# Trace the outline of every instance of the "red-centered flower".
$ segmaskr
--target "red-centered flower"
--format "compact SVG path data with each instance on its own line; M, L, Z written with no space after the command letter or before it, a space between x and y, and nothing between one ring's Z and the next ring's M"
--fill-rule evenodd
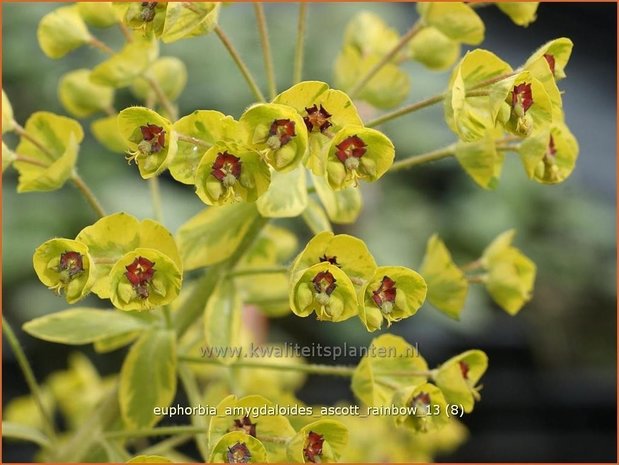
M430 405L431 401L430 395L428 393L424 392L420 392L419 394L414 397L413 396L412 403L411 401L412 406L418 406L420 405L425 406Z
M224 185L229 186L234 184L239 178L241 174L242 164L240 158L233 155L226 151L218 153L218 154L216 159L212 166L211 174Z
M512 107L518 107L522 108L523 115L529 109L534 102L530 83L521 83L521 84L514 86L512 93Z
M554 55L547 53L543 55L547 62L553 75L554 75L555 71L555 60Z
M332 116L321 104L319 109L315 103L313 106L305 109L307 116L303 118L309 132L314 130L322 132L326 131L332 124L329 119Z
M147 126L140 126L140 128L144 141L150 142L150 153L157 153L161 151L165 146L165 136L166 132L163 128L153 124L147 123Z
M249 417L245 416L241 420L237 419L234 420L234 425L232 429L234 431L241 431L254 437L256 437L256 427L257 423L252 423Z
M336 282L337 281L332 274L328 271L322 271L315 276L312 281L316 292L325 294L329 297L337 287Z
M280 147L283 146L292 140L292 138L296 136L295 126L295 122L288 119L278 119L273 121L270 128L269 132L269 136L275 136L279 139Z
M125 276L132 285L139 297L146 299L149 295L149 291L148 286L156 270L154 269L155 263L139 255L131 264L126 266Z
M337 150L336 155L340 161L346 165L347 160L351 158L360 159L367 151L367 146L361 138L356 135L353 135L343 140L340 144L336 145Z
M328 256L325 254L323 254L323 256L319 258L319 261L322 262L327 262L331 264L341 268L341 267L337 261L337 256Z
M547 155L554 157L556 154L556 149L554 139L552 135L550 135L549 143L547 153Z
M226 463L250 463L251 458L251 454L248 448L245 443L237 442L236 444L228 448L226 455Z
M395 284L397 283L387 276L384 276L378 289L371 292L373 293L372 298L378 307L382 309L384 304L388 302L392 304L395 302L396 294L397 290Z
M465 380L468 380L468 375L470 367L469 366L466 362L460 361L458 361L461 372L462 375Z
M59 268L61 272L66 271L71 279L84 271L83 264L83 257L80 253L73 251L67 251L62 253L60 257Z
M321 435L312 431L310 431L306 440L305 446L303 450L304 456L306 460L312 463L320 463L320 458L322 455L323 449L324 437Z

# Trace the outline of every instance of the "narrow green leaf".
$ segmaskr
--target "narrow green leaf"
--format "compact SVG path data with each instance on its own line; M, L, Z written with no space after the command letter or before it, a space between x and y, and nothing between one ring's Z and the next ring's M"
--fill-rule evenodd
M149 326L144 319L136 318L128 314L112 311L101 310L92 308L80 307L58 312L34 319L24 324L23 329L32 336L46 341L72 345L81 345L99 341L110 337L141 330Z
M123 364L120 374L120 381L119 400L122 417L128 428L135 429L151 427L163 418L154 414L155 407L167 407L173 401L176 391L177 380L176 373L176 336L173 330L152 330L144 333L141 337L132 347Z

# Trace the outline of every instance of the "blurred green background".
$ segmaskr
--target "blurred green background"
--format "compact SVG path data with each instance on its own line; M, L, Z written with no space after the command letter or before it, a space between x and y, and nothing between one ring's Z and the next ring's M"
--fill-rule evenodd
M615 200L616 178L616 5L612 4L541 4L537 22L525 29L517 27L493 7L478 10L488 29L483 46L516 66L543 42L562 35L572 38L576 46L562 87L567 122L580 142L581 153L574 175L560 186L543 186L528 180L516 155L508 156L497 191L481 191L451 159L386 177L377 184L363 187L365 206L358 224L337 228L364 239L380 264L419 266L427 239L436 231L453 251L457 264L473 260L493 237L510 228L518 229L516 244L539 265L534 298L517 317L510 317L493 305L482 289L472 289L460 322L453 322L427 305L416 316L391 328L418 346L432 365L473 346L487 351L490 357L490 370L484 380L483 400L465 422L472 432L469 442L446 461L615 461L616 445L616 211ZM72 237L95 218L75 189L68 186L57 192L16 195L16 173L11 169L3 175L3 312L15 328L35 317L67 307L63 299L55 297L37 281L30 262L34 248L51 237ZM56 4L4 3L3 8L3 87L13 105L16 119L22 126L33 111L46 110L66 115L55 93L59 77L69 70L93 66L104 58L100 52L85 47L56 62L42 55L36 40L36 24ZM196 109L214 109L238 117L253 97L215 35L163 45L160 54L180 57L188 67L189 82L179 101L182 116ZM403 33L416 18L414 4L336 3L310 5L304 78L332 82L333 66L348 20L361 9L375 12ZM121 155L107 152L87 134L80 153L79 171L109 212L124 210L141 218L153 216L147 185ZM444 145L455 139L444 123L439 105L390 123L381 128L395 141L397 157L406 157ZM357 321L334 325L287 317L272 323L273 339L332 344L366 344L371 338ZM297 6L291 3L266 6L279 91L291 85ZM221 23L265 89L262 55L251 5L237 4L222 9ZM191 189L164 178L162 185L166 226L172 231L204 207ZM37 341L19 332L39 378L66 366L67 348ZM299 396L309 402L332 402L352 396L345 382L312 377ZM411 102L444 90L449 73L433 73L414 63L406 63L412 77ZM8 349L4 349L3 403L27 391ZM104 373L117 370L123 352L91 357ZM32 460L27 446L4 447L6 461ZM121 37L116 30L93 30L114 48L120 45ZM118 108L137 103L127 90L120 90L114 106ZM310 237L299 221L286 221L299 232L301 244ZM13 148L17 141L9 135L4 140Z

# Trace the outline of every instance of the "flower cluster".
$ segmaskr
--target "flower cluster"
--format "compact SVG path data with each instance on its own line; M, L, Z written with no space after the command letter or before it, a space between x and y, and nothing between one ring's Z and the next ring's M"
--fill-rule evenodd
M378 266L363 241L355 237L343 234L337 236L327 231L313 237L291 266L290 305L295 314L306 317L314 312L319 320L338 322L357 316L370 332L381 328L384 321L389 326L393 323L414 315L424 302L427 288L424 280L418 273L405 267L393 266Z
M146 310L170 303L179 295L182 279L182 265L174 240L161 224L149 220L139 221L128 214L118 213L103 218L80 232L75 239L51 239L36 249L33 260L35 270L41 282L58 293L64 292L67 302L75 303L92 291L101 298L109 298L115 307L122 310Z

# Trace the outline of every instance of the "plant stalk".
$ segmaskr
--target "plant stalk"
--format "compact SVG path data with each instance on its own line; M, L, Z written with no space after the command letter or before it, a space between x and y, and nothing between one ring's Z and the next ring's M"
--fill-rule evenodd
M394 163L389 170L389 172L395 172L411 168L423 164L456 155L455 154L455 150L456 144L450 144L452 145L419 155L414 156L400 160Z
M260 102L266 102L265 98L245 63L223 30L218 25L213 29L237 66L257 100Z
M304 59L304 49L305 33L307 17L307 11L308 7L306 2L299 2L299 10L297 26L297 35L295 49L295 53L293 73L293 84L296 84L300 82L302 78L303 65Z
M79 175L75 171L71 179L71 180L76 188L77 188L96 214L101 218L107 215L105 211L100 203L97 198L89 187Z
M274 99L277 93L276 81L271 48L269 38L267 21L265 15L263 3L257 2L254 5L257 22L262 46L265 69L268 83L270 100Z
M404 115L414 112L433 105L442 102L445 97L445 94L440 94L405 106L401 108L380 116L375 119L368 122L364 126L371 127L375 127Z

